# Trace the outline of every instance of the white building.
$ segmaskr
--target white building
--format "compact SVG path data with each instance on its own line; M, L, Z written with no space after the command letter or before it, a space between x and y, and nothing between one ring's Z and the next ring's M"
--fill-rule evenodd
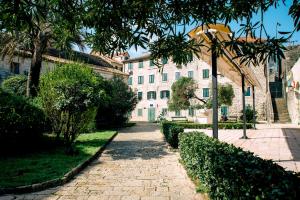
M180 116L192 121L196 121L206 123L211 123L211 119L210 112L203 110L195 110L191 109L187 110L183 110L176 112L172 112L168 110L168 101L171 95L171 85L182 76L191 77L197 82L198 88L196 92L197 96L204 99L210 97L211 89L211 64L209 53L206 48L200 51L205 55L198 58L194 55L190 62L185 66L179 68L171 60L173 59L162 59L160 61L163 65L163 69L160 71L153 63L150 59L150 54L145 54L139 57L133 58L123 61L124 65L124 72L129 74L128 84L137 94L140 100L132 114L131 121L155 121L162 114L169 120ZM256 109L258 113L258 120L266 120L266 112L273 112L270 95L268 92L268 87L264 65L259 66L253 66L249 67L251 71L257 79L261 87L256 89L255 93ZM235 82L228 79L220 74L218 77L218 82L222 84L227 83L231 84L234 89L235 97L233 100L233 105L229 107L221 104L219 111L219 117L223 114L237 118L241 115L242 105L242 91L240 86L236 84L237 77L230 77L235 79ZM253 99L252 96L252 88L247 85L246 92L246 105L252 106ZM223 59L219 64L221 65L225 63Z
M197 120L205 115L204 110L195 110L191 109L187 110L182 110L179 112L174 112L168 111L168 101L170 97L172 84L182 76L191 77L198 83L197 96L205 99L210 97L211 79L211 66L207 63L193 55L192 61L185 66L178 68L175 63L168 59L161 59L164 66L161 72L150 59L150 54L139 57L130 59L124 61L124 69L126 73L129 73L128 84L137 94L139 101L134 111L133 111L131 120L136 121L154 121L163 113L165 117L171 120L174 117L178 117L180 116L185 117L189 120ZM224 76L220 75L218 78L218 82L222 84L228 83L233 85L235 96L233 100L233 106L230 107L226 106L221 106L220 110L220 114L223 113L234 116L239 116L242 109L241 100L241 88ZM252 106L252 99L251 88L247 86L246 99L246 103ZM256 102L265 101L265 96L258 95ZM258 105L257 109L258 109L260 116L263 116L264 108ZM201 121L209 124L210 120L205 121Z

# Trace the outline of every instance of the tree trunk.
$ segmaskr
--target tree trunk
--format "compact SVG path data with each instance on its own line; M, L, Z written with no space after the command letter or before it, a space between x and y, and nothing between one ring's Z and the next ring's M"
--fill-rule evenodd
M41 68L42 66L42 54L43 54L47 44L47 40L45 35L43 32L39 32L34 42L34 47L33 52L30 69L28 77L26 92L26 95L29 97L33 97L37 96L39 81Z

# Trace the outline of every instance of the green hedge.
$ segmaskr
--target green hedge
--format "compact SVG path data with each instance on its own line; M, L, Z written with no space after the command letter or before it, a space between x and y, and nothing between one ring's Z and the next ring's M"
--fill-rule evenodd
M178 133L184 131L184 128L195 129L203 129L212 128L212 124L199 124L187 122L177 122L163 121L161 124L161 131L164 135L167 142L174 148L178 148ZM243 124L241 123L231 123L227 122L225 123L219 123L218 125L220 129L241 129L243 128ZM246 125L247 129L254 127L251 125L253 124L248 123Z
M179 126L175 124L169 123L164 123L164 121L161 125L161 131L164 135L167 142L174 148L178 148L178 137L179 133L183 132L184 131L183 127Z
M204 134L197 132L190 133L181 133L179 136L179 145L182 162L191 176L202 184L201 186L206 188L211 199L300 199L300 180L295 174L286 171L281 167L269 160L265 160L253 155L253 153L244 151L240 148L221 142L216 139L209 137Z
M180 123L172 122L166 122L164 123L169 123L176 124L184 128L193 129L205 129L212 128L213 125L211 124L206 124L190 123L186 123L178 122ZM220 129L243 129L243 123L231 122L227 122L225 123L218 123L219 130ZM254 125L250 123L246 123L246 127L247 129L251 129L253 126Z
M0 138L12 138L19 139L25 137L37 135L41 134L48 128L45 116L43 111L27 99L23 97L12 94L4 91L0 88Z

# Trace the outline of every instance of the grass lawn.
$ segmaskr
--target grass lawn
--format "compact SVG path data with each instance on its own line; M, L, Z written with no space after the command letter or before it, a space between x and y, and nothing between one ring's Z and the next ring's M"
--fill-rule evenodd
M60 146L51 149L40 151L38 151L35 153L26 154L18 156L9 156L5 158L0 158L0 187L13 187L32 184L45 181L50 180L61 177L73 168L90 157L107 141L111 138L115 131L103 131L87 134L81 134L76 141L75 146L78 151L78 155L72 156L64 154L64 147L60 145Z

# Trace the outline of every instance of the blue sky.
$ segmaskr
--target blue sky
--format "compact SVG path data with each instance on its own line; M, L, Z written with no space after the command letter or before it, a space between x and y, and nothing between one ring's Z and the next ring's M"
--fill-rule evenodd
M270 8L264 15L264 24L269 35L272 36L276 36L276 25L277 23L281 24L281 25L277 27L278 31L292 31L294 27L292 18L288 15L288 9L292 3L292 0L286 0L286 5L282 4L282 3L276 8ZM136 57L148 51L139 47L137 51L136 52L135 48L129 48L129 53L131 57ZM292 38L291 37L291 41L294 41L294 44L300 44L300 30L299 32L295 32ZM239 24L235 23L231 23L230 26L233 32L239 30ZM256 22L260 20L260 15L257 15L253 17L253 22ZM194 28L195 27L188 27L187 29L188 31ZM280 37L279 33L277 37Z

